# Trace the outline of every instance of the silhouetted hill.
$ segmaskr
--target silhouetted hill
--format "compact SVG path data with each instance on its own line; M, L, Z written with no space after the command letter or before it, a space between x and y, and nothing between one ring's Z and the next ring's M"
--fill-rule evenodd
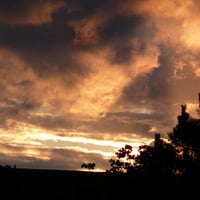
M199 189L200 182L198 178L182 177L161 177L134 175L131 176L127 174L110 174L99 172L91 172L69 171L55 170L23 169L0 169L0 183L1 195L6 197L5 199L46 199L85 199L89 200L92 199L96 200L117 199L135 199L138 195L141 199L148 197L148 199L181 199L187 197L191 199L199 197Z

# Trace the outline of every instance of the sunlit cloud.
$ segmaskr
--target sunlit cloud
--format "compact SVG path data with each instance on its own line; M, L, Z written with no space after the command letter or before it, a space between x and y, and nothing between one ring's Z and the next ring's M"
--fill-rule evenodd
M9 132L5 132L5 130L1 130L1 154L6 155L10 163L15 163L19 167L26 167L27 161L29 164L32 162L36 159L40 162L49 162L54 159L55 154L51 152L63 151L63 156L65 151L70 152L68 151L74 152L74 156L77 156L78 154L82 154L81 159L77 160L76 169L80 169L81 162L89 162L93 161L93 157L88 155L98 155L102 163L108 163L108 159L115 156L114 152L126 144L124 142L109 140L101 140L83 137L79 137L59 136L54 134L54 132L47 131L23 124L18 124L15 128L17 136L13 135L13 130ZM62 166L64 167L66 158L70 162L72 162L65 157L69 154L64 155L66 156L57 157L59 163L63 162ZM141 143L136 142L132 144L136 153L138 147ZM106 169L102 166L98 164L98 171ZM54 168L54 165L50 166L46 165L46 168ZM145 143L147 140L142 141ZM21 158L21 161L17 160ZM30 161L31 157L33 161ZM9 145L4 145L7 143Z
M95 1L83 1L79 0L69 1L62 0L56 1L30 1L20 0L8 5L7 1L0 1L0 87L1 91L0 102L0 139L1 143L0 162L15 162L24 167L43 167L69 169L80 169L80 163L93 161L98 163L97 169L104 169L108 166L107 159L113 155L116 150L127 144L133 145L136 152L139 145L149 143L157 132L161 133L164 138L177 122L177 116L180 111L180 105L186 103L188 111L193 116L197 116L196 110L198 106L197 95L199 91L200 78L199 57L200 44L198 36L200 31L199 26L199 17L200 3L195 0L180 0L174 1L168 0L160 2L155 0Z

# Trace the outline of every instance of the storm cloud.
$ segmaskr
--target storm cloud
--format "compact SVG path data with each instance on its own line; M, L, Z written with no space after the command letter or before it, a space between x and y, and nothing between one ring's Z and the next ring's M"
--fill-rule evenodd
M63 168L77 169L77 161L73 160L74 150L79 160L91 157L100 164L99 168L104 168L107 157L109 151L114 150L122 143L140 144L151 140L156 132L160 132L165 137L175 124L180 110L180 105L187 103L189 112L196 117L197 95L199 91L200 76L199 63L200 42L199 38L200 28L199 13L200 5L198 1L194 0L167 1L159 2L155 0L127 0L121 1L115 0L89 0L85 1L77 0L43 0L26 1L22 0L6 0L0 2L0 87L1 91L0 100L0 124L2 145L10 145L10 151L14 151L11 147L24 147L27 151L16 150L16 160L23 166L38 167ZM28 149L43 148L48 148L48 161L41 161L40 155L43 150L36 151L32 157L28 157ZM64 152L68 156L67 161L70 165L54 164L58 163L55 157L61 156L64 163ZM6 154L9 162L10 155L6 150L2 153L0 161L6 160ZM57 150L55 146L55 139L64 145L62 150ZM104 152L103 148L107 147L109 143L113 147ZM80 139L85 142L86 146L80 146ZM93 141L96 145L90 145Z

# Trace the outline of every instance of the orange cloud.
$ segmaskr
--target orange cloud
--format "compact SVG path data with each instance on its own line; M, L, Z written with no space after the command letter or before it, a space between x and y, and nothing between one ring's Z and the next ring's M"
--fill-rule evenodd
M184 101L191 103L189 110L193 110L195 103L186 99L192 97L192 93L197 93L200 74L199 66L200 62L198 56L200 44L198 36L200 32L199 26L198 1L181 0L175 1L168 0L159 2L155 0L140 0L110 1L111 4L104 3L89 14L87 8L77 7L83 5L77 0L77 5L69 5L63 1L36 1L32 4L26 6L21 13L8 14L0 12L0 23L4 23L1 33L2 38L0 53L0 87L1 91L0 102L2 131L9 130L0 135L0 139L6 144L11 144L19 149L3 147L2 152L10 156L12 152L20 156L42 159L46 161L53 159L58 155L64 160L64 154L56 151L64 152L70 149L80 153L97 153L103 156L111 152L101 150L108 146L118 148L125 142L131 141L134 145L138 141L148 142L153 133L159 131L164 132L169 129L175 110L172 104ZM49 150L47 155L39 148L40 144ZM23 40L26 35L30 36L30 40ZM18 26L5 26L6 23L10 24ZM35 126L29 129L31 125Z
M107 112L117 101L121 97L123 88L127 86L130 82L134 78L141 74L150 72L150 71L157 66L157 60L159 53L157 49L152 47L147 49L144 55L137 55L133 51L132 60L129 64L114 64L110 62L111 58L113 57L112 52L109 48L105 48L98 51L87 53L81 53L79 56L79 60L85 64L90 68L91 74L82 82L79 96L70 109L70 112L75 113L79 113L91 115L93 116L98 115L103 112Z
M135 15L140 15L144 17L157 18L161 19L166 18L174 18L176 19L182 17L180 18L184 18L187 17L190 13L192 5L193 7L193 2L189 0L175 0L177 1L171 0L162 1L152 0L145 0L133 1L129 0L124 3L124 2L120 4L121 9L121 13L125 13L128 15L137 14Z

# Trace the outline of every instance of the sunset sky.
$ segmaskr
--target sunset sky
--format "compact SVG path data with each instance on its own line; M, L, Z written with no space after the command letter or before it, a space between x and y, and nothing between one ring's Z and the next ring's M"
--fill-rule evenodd
M176 124L181 104L187 104L187 111L195 118L198 105L198 94L200 90L200 1L196 0L96 0L0 0L0 6L0 158L0 164L15 165L19 168L35 168L79 170L82 162L95 162L97 170L104 170L109 168L108 159L112 157L117 150L127 144L131 144L136 150L140 144L150 144L156 132L166 137Z

